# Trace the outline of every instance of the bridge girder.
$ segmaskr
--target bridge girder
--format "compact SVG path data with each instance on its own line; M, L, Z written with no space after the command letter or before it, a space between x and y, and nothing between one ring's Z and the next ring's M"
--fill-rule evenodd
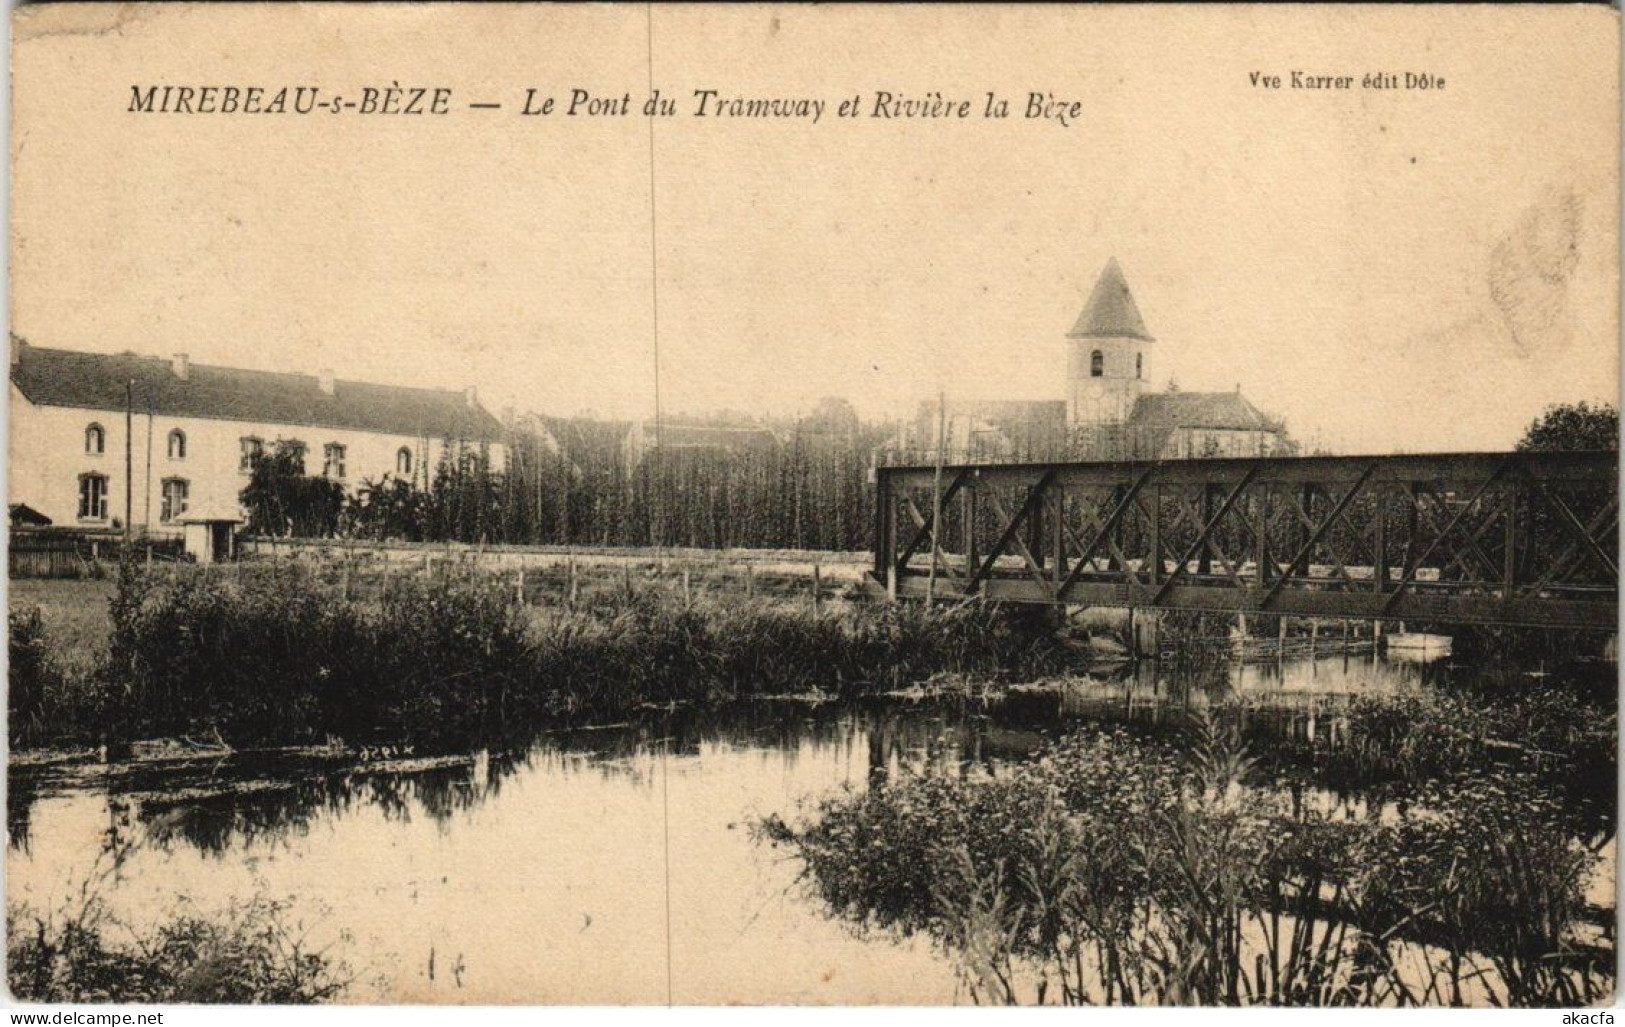
M1359 619L1381 619L1614 630L1618 620L1618 465L1615 453L1530 453L1515 452L1363 457L1246 458L1143 462L962 465L879 469L874 584L897 597L984 597L1018 602L1126 606Z

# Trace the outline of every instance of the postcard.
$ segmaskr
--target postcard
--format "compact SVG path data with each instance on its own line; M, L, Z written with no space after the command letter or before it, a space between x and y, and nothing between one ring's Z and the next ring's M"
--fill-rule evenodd
M1052 6L34 3L12 14L6 980L13 1003L575 1005L1593 1006L1613 1002L1616 973L1620 14L1603 5Z

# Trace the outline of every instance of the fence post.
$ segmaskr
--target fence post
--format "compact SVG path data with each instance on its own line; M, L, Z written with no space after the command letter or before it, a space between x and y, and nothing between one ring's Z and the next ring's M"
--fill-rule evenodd
M754 596L754 573L753 564L746 562L746 593L748 599Z
M525 569L522 564L517 568L516 581L516 592L517 602L522 606L525 602Z
M347 602L351 597L350 579L351 577L351 560L347 552L342 564L341 581L341 595L343 600Z
M626 595L629 599L633 594L633 586L631 570L631 561L628 557L623 563L623 581Z
M691 573L689 564L685 561L682 566L681 578L682 582L682 594L685 605L689 605L692 601L691 586Z
M813 567L812 590L812 603L815 616L821 612L821 568L818 563L814 563Z

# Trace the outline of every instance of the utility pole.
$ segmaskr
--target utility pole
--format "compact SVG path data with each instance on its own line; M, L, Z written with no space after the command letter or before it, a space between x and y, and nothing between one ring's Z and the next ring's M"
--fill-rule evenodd
M926 602L928 607L934 603L937 571L937 555L942 513L941 494L941 480L947 440L947 419L945 391L939 391L939 397L937 449L933 478L932 517L930 528L931 557L927 585Z
M146 430L146 463L144 479L144 505L143 528L145 533L150 532L151 516L151 492L154 410L154 405L149 394Z
M125 491L126 495L124 529L125 542L129 541L132 529L133 497L133 391L134 379L128 379L126 389Z

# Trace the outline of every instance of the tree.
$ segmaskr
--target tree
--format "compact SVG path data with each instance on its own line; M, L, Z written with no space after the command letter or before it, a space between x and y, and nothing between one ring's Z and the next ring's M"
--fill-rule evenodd
M1617 451L1619 439L1619 418L1617 409L1609 404L1591 405L1582 400L1578 403L1552 405L1530 425L1516 447L1520 451Z
M849 401L841 397L830 396L821 399L811 414L804 420L803 425L809 432L826 436L832 439L851 439L861 431L861 423L859 417Z
M345 499L343 488L336 481L304 474L305 449L302 443L278 439L271 452L256 457L249 483L240 493L240 501L248 512L247 530L254 534L301 537L324 537L336 534Z
M387 475L380 481L364 480L346 509L346 519L350 531L358 537L415 541L425 541L428 520L429 496L405 479Z

